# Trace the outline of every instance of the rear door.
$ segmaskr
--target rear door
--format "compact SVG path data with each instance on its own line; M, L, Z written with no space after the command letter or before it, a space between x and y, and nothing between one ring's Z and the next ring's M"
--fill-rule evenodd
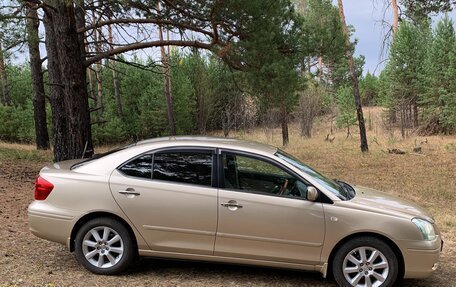
M170 149L142 155L130 160L112 173L110 180L111 192L120 207L143 236L152 250L212 255L213 251L217 221L217 190L214 186L215 170L213 169L214 153L213 149L183 149Z
M226 187L219 189L219 218L214 255L253 259L314 265L320 263L320 255L324 238L324 215L322 203L306 201L307 183L273 161L257 156L227 151L221 153L219 170L222 180L221 185Z

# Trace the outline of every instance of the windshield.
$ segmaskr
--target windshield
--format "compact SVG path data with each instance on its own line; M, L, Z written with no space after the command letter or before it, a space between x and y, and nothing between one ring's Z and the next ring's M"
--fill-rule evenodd
M303 163L301 161L294 157L279 149L275 154L279 158L284 160L292 165L297 168L309 175L320 184L324 186L328 190L334 194L338 197L343 200L347 200L349 197L347 191L335 181L326 177L310 167Z

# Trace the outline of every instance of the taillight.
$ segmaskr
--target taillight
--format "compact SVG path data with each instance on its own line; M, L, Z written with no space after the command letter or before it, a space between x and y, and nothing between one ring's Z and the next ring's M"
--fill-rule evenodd
M54 188L54 185L46 180L39 176L36 181L35 184L35 200L45 200Z

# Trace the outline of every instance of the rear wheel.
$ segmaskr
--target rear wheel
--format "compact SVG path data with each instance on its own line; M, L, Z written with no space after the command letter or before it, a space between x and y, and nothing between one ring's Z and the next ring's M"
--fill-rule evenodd
M87 269L92 272L98 274L110 275L119 273L123 271L133 262L135 253L133 241L126 227L116 220L109 218L97 218L89 221L81 227L76 236L75 241L75 249L76 257L81 264Z
M340 286L380 287L393 286L397 280L399 268L397 257L391 248L383 241L374 237L359 237L346 242L336 253L332 266L334 277Z

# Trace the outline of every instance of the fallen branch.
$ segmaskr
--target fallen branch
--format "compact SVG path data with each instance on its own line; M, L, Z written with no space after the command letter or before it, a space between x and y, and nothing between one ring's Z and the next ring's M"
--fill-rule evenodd
M407 153L406 152L402 150L394 148L392 149L388 149L388 153L393 154L398 154L402 155Z

